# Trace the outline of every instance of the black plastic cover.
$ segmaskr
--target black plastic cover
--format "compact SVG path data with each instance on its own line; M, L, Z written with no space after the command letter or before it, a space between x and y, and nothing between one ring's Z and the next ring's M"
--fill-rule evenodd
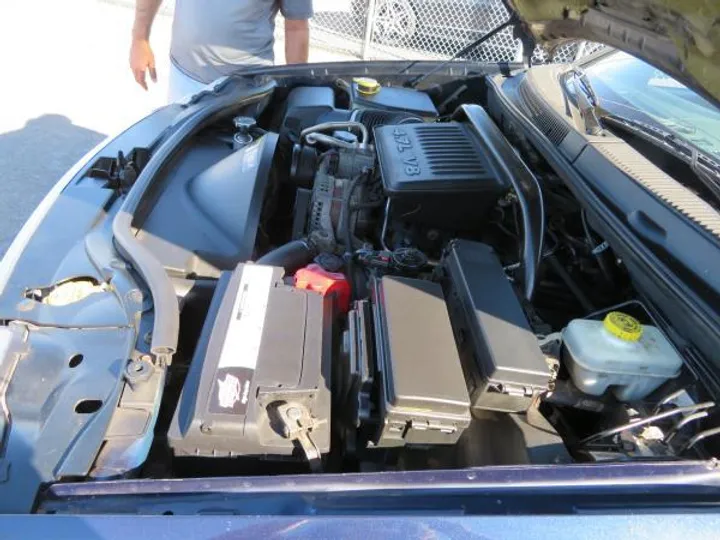
M408 192L497 192L506 186L498 177L486 153L468 125L454 122L432 124L409 124L379 127L375 131L377 150L382 170L385 189L388 193L401 195Z
M306 408L318 423L312 431L312 440L322 454L330 450L330 409L331 303L318 293L297 289L283 284L283 268L242 263L232 274L226 273L221 277L168 433L168 442L176 455L218 457L249 456L281 457L295 454L293 441L282 436L282 426L276 425L272 408L284 402L298 404Z
M372 307L369 300L361 300L355 303L354 308L348 315L348 329L345 340L345 362L340 364L338 372L338 386L342 391L340 398L343 403L343 418L350 423L353 429L357 428L371 418L373 389L375 384L375 365L374 344L372 330Z
M455 240L442 261L442 268L445 275L451 318L470 392L472 407L509 412L521 412L527 409L535 395L547 389L550 378L550 371L536 337L531 330L519 300L505 274L500 261L489 246L465 240Z
M351 86L351 107L354 109L378 109L392 111L399 111L411 113L424 118L437 118L438 112L431 98L425 93L413 89L393 87L382 87L379 92L373 95L365 95L358 92L357 87L357 83L353 82Z
M376 437L372 442L375 447L401 446L407 444L454 444L470 422L469 399L442 289L439 284L424 280L386 276L374 282L374 309L376 360L380 394L379 401L380 421Z
M174 162L164 182L164 190L152 205L137 234L138 241L156 257L171 274L184 275L193 274L216 277L223 270L231 270L240 262L252 259L263 201L269 181L271 168L278 139L276 134L268 133L242 149L230 152L225 144L214 140L201 139L189 150Z
M288 109L295 107L325 107L328 109L333 109L335 105L335 98L333 89L328 86L299 86L294 88L290 91L286 100L286 105Z
M456 122L445 123L388 125L376 128L374 134L378 157L384 188L391 201L394 216L407 216L407 220L444 228L459 229L468 229L476 226L486 210L508 189L509 184L498 165L493 161L491 153L473 128L468 124Z

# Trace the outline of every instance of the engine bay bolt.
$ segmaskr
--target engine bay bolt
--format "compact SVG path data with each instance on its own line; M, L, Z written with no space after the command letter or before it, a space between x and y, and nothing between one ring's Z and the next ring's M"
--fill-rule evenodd
M289 419L295 421L299 420L302 416L302 413L299 408L295 407L290 407L292 408L287 409L287 415Z
M153 376L154 368L149 355L144 355L139 358L134 360L130 360L126 366L124 375L131 387L146 382Z

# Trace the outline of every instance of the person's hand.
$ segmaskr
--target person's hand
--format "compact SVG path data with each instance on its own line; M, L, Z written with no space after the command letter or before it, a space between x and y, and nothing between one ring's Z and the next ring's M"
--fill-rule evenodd
M148 89L146 78L146 69L148 72L153 82L157 82L157 77L156 72L154 55L149 42L147 39L133 39L130 54L130 66L136 82L146 90Z

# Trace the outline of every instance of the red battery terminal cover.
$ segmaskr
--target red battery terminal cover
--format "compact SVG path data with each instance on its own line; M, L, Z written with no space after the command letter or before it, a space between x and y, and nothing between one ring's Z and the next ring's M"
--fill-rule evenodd
M312 264L297 271L294 277L294 286L299 289L315 291L320 293L324 296L332 294L335 296L335 303L338 310L343 313L347 313L349 311L351 291L350 285L344 274L329 272L316 264Z

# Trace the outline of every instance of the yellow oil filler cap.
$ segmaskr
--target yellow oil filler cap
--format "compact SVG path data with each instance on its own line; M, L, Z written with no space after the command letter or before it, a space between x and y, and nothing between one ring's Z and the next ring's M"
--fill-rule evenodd
M368 96L377 94L381 90L381 86L378 81L372 78L366 77L357 77L352 80L356 83L358 93Z
M635 342L639 340L643 333L643 328L639 321L630 315L620 312L615 311L609 313L605 318L603 322L605 329L614 336L625 341L631 342Z

